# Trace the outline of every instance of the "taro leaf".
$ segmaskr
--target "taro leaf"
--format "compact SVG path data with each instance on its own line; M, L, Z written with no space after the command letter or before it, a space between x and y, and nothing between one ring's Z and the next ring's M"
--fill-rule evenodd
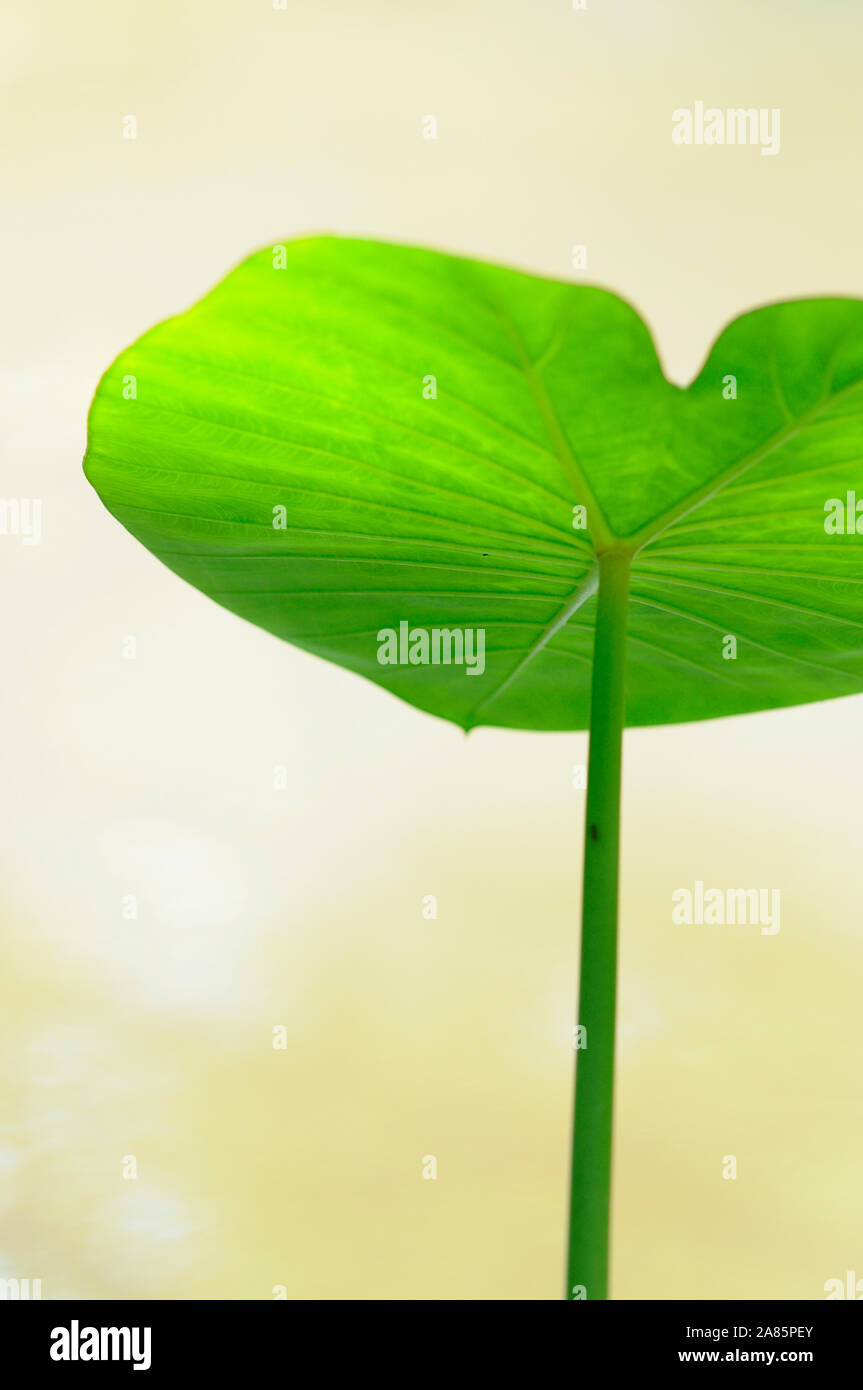
M863 504L863 301L838 298L792 301L749 312L724 329L696 380L685 391L665 379L647 328L631 307L613 294L423 250L359 240L313 237L254 254L189 311L154 328L119 357L99 385L90 418L85 472L114 516L176 573L237 614L296 645L375 681L410 703L468 728L480 724L546 730L586 728L594 616L593 553L622 543L634 551L627 649L627 724L661 724L794 704L863 691L863 540L855 534L856 488ZM410 628L485 630L485 670L471 675L466 664L381 665L378 632ZM575 527L584 506L590 531Z

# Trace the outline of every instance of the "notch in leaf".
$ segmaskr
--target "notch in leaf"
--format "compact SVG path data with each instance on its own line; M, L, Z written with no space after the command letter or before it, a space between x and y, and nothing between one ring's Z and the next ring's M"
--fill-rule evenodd
M324 236L296 241L253 255L186 313L158 325L122 354L101 380L91 411L85 472L112 514L174 572L241 617L381 685L403 700L468 729L482 724L533 730L590 730L579 1021L587 1046L578 1053L566 1298L607 1298L622 730L792 705L863 691L863 558L863 303L830 297L775 304L744 315L725 328L687 390L665 379L647 328L632 307L613 294L416 248Z

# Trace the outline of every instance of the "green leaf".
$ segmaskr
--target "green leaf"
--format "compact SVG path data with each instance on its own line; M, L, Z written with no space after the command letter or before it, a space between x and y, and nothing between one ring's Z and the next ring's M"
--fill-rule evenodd
M721 333L696 380L684 391L665 379L647 328L633 309L613 294L419 249L339 238L313 238L253 255L188 312L157 326L121 355L102 379L91 411L85 471L113 515L170 568L225 607L294 644L367 677L414 705L468 728L480 724L543 730L587 728L598 552L622 548L633 553L627 648L627 724L662 724L794 704L863 691L863 539L854 528L857 490L863 514L863 302L837 298L788 302L744 314ZM381 665L378 633L408 628L485 631L485 670L462 664ZM851 533L828 534L833 513L851 516ZM574 527L583 505L590 530Z

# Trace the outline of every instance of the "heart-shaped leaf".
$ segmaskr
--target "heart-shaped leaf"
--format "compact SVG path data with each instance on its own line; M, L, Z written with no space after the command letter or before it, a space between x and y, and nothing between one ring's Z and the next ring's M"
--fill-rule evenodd
M153 328L113 364L100 384L91 412L85 471L112 513L170 568L222 605L286 640L370 678L412 704L469 728L479 724L546 730L587 728L598 551L632 552L627 655L626 722L640 726L739 713L863 691L863 544L855 529L863 504L863 302L837 298L788 302L746 313L721 333L697 379L685 391L665 380L645 323L616 295L423 250L340 238L313 238L254 254L190 311Z

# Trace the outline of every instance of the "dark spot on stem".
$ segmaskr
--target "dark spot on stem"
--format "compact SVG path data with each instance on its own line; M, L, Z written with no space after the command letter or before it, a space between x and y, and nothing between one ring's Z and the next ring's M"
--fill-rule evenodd
M591 824L589 829L591 839L595 841L599 839L599 833L598 828L596 824Z

